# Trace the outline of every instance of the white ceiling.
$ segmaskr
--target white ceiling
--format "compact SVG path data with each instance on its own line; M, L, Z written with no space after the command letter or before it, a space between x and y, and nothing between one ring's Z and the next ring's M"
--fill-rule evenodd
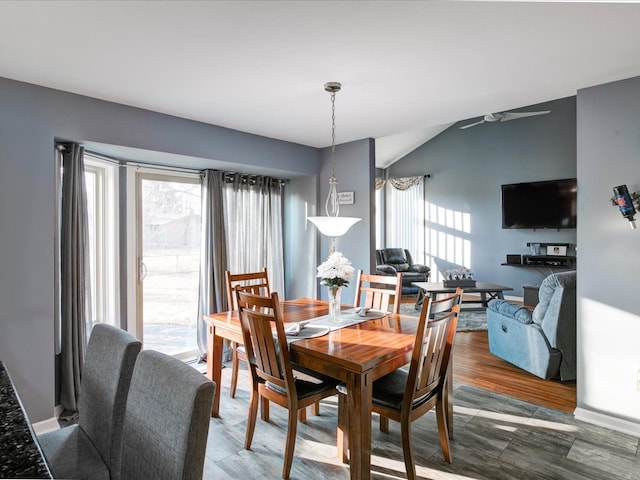
M344 84L336 99L336 143L371 137L376 139L379 166L386 166L456 121L574 95L578 89L640 75L640 3L529 2L341 1L15 1L0 1L0 76L315 147L330 146L330 100L322 85L329 80ZM473 128L500 127L497 123Z

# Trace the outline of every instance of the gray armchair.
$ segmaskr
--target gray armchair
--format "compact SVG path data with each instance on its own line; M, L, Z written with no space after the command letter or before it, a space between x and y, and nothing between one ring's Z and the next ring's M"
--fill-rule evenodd
M539 292L539 302L533 311L519 305L503 300L492 300L488 303L487 314L489 345L491 353L541 378L559 378L563 381L576 379L576 271L551 274L543 280Z
M376 274L394 276L398 273L402 273L402 295L411 295L419 293L419 288L411 284L414 282L427 282L430 274L430 267L423 265L414 263L409 250L400 248L386 248L384 249L376 250Z

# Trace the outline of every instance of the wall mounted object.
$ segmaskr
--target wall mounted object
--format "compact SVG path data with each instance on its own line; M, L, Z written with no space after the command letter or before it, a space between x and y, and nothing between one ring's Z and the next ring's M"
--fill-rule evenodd
M628 220L632 229L636 228L635 216L636 214L636 208L634 204L638 204L640 201L640 194L637 192L630 193L626 185L620 185L613 188L614 196L611 200L613 204L618 206L622 216Z

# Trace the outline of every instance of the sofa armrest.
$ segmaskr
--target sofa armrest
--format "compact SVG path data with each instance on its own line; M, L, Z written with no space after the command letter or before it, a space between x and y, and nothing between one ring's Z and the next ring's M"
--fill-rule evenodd
M487 305L487 309L497 312L506 317L512 318L522 324L529 324L533 323L532 312L527 308L511 302L501 299L495 299L489 301Z
M393 276L397 275L397 271L394 267L390 265L383 264L381 265L376 266L376 271L378 274L385 275L393 275Z
M412 272L421 273L429 273L430 271L430 267L424 265L416 264L415 264L410 266L408 271Z

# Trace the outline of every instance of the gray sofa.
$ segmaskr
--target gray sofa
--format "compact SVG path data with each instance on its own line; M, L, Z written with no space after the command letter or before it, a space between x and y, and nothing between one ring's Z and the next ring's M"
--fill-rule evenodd
M419 288L411 284L414 282L427 282L429 277L430 271L430 267L420 264L414 264L409 250L400 248L385 248L376 250L376 274L394 276L398 273L402 273L402 295L411 295L419 293Z
M492 300L488 303L487 314L489 345L491 353L541 378L558 378L563 381L576 379L576 271L549 274L542 282L539 292L539 302L533 311L505 300Z

